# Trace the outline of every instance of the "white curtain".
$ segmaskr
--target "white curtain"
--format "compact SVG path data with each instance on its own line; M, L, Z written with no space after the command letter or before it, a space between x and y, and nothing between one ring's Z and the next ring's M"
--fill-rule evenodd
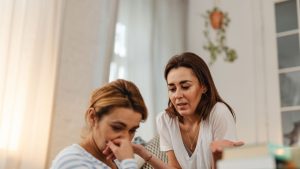
M55 94L54 111L52 123L51 134L49 143L48 162L49 167L53 160L60 150L69 145L80 141L80 132L84 124L84 113L88 105L88 98L93 90L103 84L108 82L109 66L113 51L114 34L118 5L119 0L65 0L61 36L58 73Z
M183 52L185 48L186 10L187 4L187 0L120 0L118 20L115 43L115 55L111 67L110 80L120 77L134 81L139 87L146 102L149 112L149 117L146 123L138 131L137 135L142 136L142 138L147 140L151 139L156 132L155 125L155 116L166 108L168 99L167 98L167 90L165 81L163 77L163 73L164 67L170 57L175 54Z
M0 0L0 169L40 169L45 167L46 160L52 109L53 97L55 81L59 31L60 24L61 4L61 0Z

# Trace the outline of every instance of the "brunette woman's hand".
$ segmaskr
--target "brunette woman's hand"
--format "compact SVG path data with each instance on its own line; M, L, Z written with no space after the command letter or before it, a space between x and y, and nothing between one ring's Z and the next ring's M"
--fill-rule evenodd
M142 154L145 150L145 147L143 145L137 144L132 143L132 145L134 153L139 154L137 155L141 155L141 152Z
M238 141L222 140L216 140L218 141L214 141L210 144L210 148L212 152L213 156L213 167L211 168L216 169L216 162L223 157L222 156L222 155L224 148L231 147L238 147L244 145L244 142L242 141Z
M145 160L145 162L149 162L150 160L155 158L153 154L150 152L143 146L139 144L136 144L132 143L132 146L135 154L136 154ZM161 164L158 163L162 162L163 163L162 161L158 160L159 161L161 162L157 162L156 165L160 166L161 167L156 167L151 164L153 168L158 168L162 167Z
M107 145L109 149L106 149L102 152L105 154L106 152L108 160L109 159L114 159L114 157L121 161L121 160L133 158L133 149L130 141L126 139L115 139L117 140L109 141L107 144Z

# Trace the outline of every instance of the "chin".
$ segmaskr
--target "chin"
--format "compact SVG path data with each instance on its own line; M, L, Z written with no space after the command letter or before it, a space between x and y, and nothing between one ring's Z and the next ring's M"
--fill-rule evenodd
M182 116L188 116L194 114L189 111L178 111L178 113Z

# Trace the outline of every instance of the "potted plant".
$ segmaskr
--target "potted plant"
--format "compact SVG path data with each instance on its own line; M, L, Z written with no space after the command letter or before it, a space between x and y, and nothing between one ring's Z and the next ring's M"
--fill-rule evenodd
M210 64L213 64L216 60L218 55L222 54L223 52L225 55L224 61L232 62L237 59L237 54L235 50L228 47L226 43L226 30L229 24L230 20L227 13L224 12L217 7L215 7L211 10L208 10L206 14L205 16L204 14L205 22L205 28L203 32L206 40L206 44L202 47L209 52L211 60L210 59ZM215 34L215 38L214 41L211 37L211 33L211 29Z
M212 12L209 13L211 14L209 14L211 26L215 29L220 29L222 26L222 24L224 16L223 12L217 8L214 8Z

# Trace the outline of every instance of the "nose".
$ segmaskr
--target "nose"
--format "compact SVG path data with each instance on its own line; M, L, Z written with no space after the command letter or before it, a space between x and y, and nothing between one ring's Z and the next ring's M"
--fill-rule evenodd
M124 139L131 140L132 138L132 136L129 131L124 131L121 135L120 137Z
M177 91L176 89L176 92L174 94L175 99L178 99L183 97L183 95L182 91L178 89Z

